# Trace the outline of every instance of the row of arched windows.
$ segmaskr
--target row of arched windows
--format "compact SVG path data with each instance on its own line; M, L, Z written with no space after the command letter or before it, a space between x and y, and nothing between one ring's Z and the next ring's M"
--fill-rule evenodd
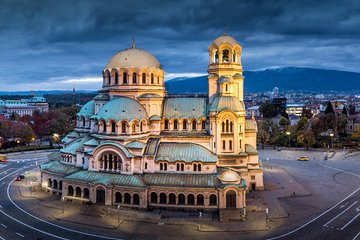
M125 193L123 194L119 192L116 192L114 196L114 204L127 204L140 205L140 195L136 193L132 194L132 196L131 197L130 193Z
M193 194L187 194L187 195L180 193L176 195L175 193L165 194L167 193L161 193L159 194L155 192L151 192L150 197L150 203L155 204L159 204L180 205L192 205L203 206L205 205L204 196L203 194L197 194L196 196ZM217 206L217 197L214 193L209 196L209 206Z
M231 150L229 151L233 150L233 142L234 141L230 140L228 142L228 145L226 140L223 140L222 143L222 149L225 150Z
M67 192L67 196L71 196L81 198L89 199L89 190L90 189L86 188L81 189L80 187L76 187L74 192L74 187L70 185L69 185L67 189L68 190Z
M117 154L113 153L105 152L104 154L103 152L98 161L99 161L99 170L104 171L113 171L111 172L118 171L122 171L123 167L123 163L121 159Z
M74 158L76 161L76 157L74 157L70 155L63 155L62 157L64 162L69 163L73 163Z
M180 172L184 172L185 170L185 163L176 163L176 171ZM200 163L193 163L193 171L196 172L201 172L202 170L202 164ZM167 171L168 169L168 163L166 162L160 162L159 165L159 170L162 171ZM145 168L146 170L147 168L147 164Z
M47 187L50 188L51 188L55 190L62 190L62 183L61 179L60 181L57 181L56 179L52 180L50 177L48 180Z
M222 132L225 133L232 133L233 131L233 122L227 119L226 120L222 122Z
M191 123L191 129L192 131L196 131L198 129L197 124L198 121L194 119L189 122L188 120L184 119L181 124L181 130L185 131L190 129L189 127L189 123ZM179 124L179 120L176 119L172 121L172 125L171 123L167 118L164 122L164 130L170 130L172 126L172 130L180 130ZM201 120L201 130L205 130L206 126L206 120Z
M158 85L162 84L162 83L159 76L153 73L150 73L149 75L145 73L139 74L135 72L129 74L128 72L122 72L122 74L119 74L115 69L115 73L113 70L111 75L108 70L106 70L103 75L103 79L104 85L108 85L129 84L154 85Z
M240 63L240 54L237 50L233 50L232 52L228 49L224 49L220 52L216 49L213 54L212 58L212 62L215 63Z
M145 121L135 121L130 124L126 121L123 121L118 124L114 121L110 120L108 125L105 120L100 120L99 124L98 125L98 132L102 133L119 134L130 134L141 133L145 131L144 125L145 127L146 123L143 122ZM109 130L108 128L109 125Z

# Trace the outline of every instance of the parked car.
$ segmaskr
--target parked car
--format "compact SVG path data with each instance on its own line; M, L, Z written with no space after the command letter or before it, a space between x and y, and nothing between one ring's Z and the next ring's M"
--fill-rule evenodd
M308 161L309 159L309 157L307 156L301 156L296 159L299 161Z
M26 177L23 175L18 175L15 180L17 181L21 181Z

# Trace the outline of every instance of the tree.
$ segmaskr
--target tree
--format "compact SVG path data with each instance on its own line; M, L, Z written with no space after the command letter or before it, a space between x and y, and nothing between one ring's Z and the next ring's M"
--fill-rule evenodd
M287 125L289 125L289 120L287 119L283 116L282 115L279 121L279 125L283 127Z
M261 144L262 148L263 150L264 148L264 144L268 142L270 137L269 128L267 123L265 121L267 120L260 122L259 121L259 126L257 136Z
M297 131L304 130L308 123L308 118L306 117L302 117L297 124Z
M307 150L308 150L310 146L313 146L316 142L316 141L315 137L313 133L310 129L308 129L300 131L297 137L298 142L302 144L303 145L305 145Z
M346 125L347 127L348 116L343 114L339 116L336 119L336 129L339 135L342 136L346 136L347 130Z
M330 101L328 101L326 108L324 112L326 114L332 113L331 114L335 115L335 112Z
M348 113L346 107L344 106L342 110L342 115L348 116Z
M360 142L360 127L357 127L355 131L354 132L351 137L352 139L353 140L359 142Z
M272 118L276 116L278 114L276 106L272 104L268 103L263 103L259 108L260 113L262 114L263 118Z
M307 119L311 119L313 115L310 109L307 108L303 108L301 116L302 118L306 117Z

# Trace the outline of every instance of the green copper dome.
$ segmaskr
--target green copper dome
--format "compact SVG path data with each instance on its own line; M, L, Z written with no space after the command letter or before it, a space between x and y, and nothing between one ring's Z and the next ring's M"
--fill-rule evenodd
M77 114L78 116L82 116L89 117L93 115L94 113L94 100L90 100L92 101L87 102L80 110Z
M236 112L244 111L245 109L244 103L242 102L237 98L233 96L217 96L214 100L210 108L210 112L220 112L226 110L230 110Z
M100 109L99 113L95 116L98 120L103 119L107 121L111 119L112 119L116 121L126 120L131 121L135 119L141 120L145 119L149 119L145 109L140 103L133 99L126 97L117 97L119 98L115 98L107 103Z

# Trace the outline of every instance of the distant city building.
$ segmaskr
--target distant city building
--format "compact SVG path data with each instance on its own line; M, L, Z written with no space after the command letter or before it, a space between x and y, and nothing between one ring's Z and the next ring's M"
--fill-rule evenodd
M49 110L48 103L47 103L45 98L43 97L34 97L32 98L16 100L0 100L0 109L1 113L5 118L9 118L11 115L15 114L20 116L21 117L27 115L28 115L32 116L35 111L43 112L47 112Z
M89 202L100 205L109 205L145 209L169 209L185 211L219 211L220 220L230 220L245 214L246 204L246 193L251 190L264 190L263 172L256 147L257 127L255 118L246 119L246 111L243 99L244 91L244 80L241 60L242 48L234 38L224 35L214 40L209 48L210 62L208 69L208 95L167 95L164 82L165 73L157 59L149 53L133 46L114 55L103 70L103 86L96 97L83 106L77 116L77 128L63 139L65 147L50 157L54 160L41 165L42 188L55 194L60 194L68 201L84 203Z
M260 117L261 115L260 116L260 112L259 110L260 106L251 106L253 107L248 107L246 110L246 116L250 118L252 115L253 112L255 117Z
M304 106L304 104L302 103L296 103L298 104L293 103L289 104L290 103L286 104L286 113L289 115L293 114L299 117L301 117Z
M290 114L289 117L289 122L291 126L297 125L300 120L300 116L299 116L295 114Z
M275 98L279 97L279 88L278 87L274 87L273 92Z

